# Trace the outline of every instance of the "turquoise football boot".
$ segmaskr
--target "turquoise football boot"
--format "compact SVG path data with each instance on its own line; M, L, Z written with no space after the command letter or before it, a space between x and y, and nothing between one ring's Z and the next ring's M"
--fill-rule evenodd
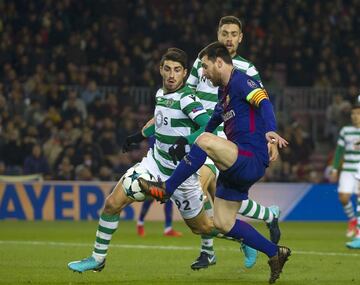
M349 249L360 249L360 238L354 238L351 242L347 242L346 245Z
M86 271L91 270L95 272L99 272L102 271L105 266L105 259L101 262L97 262L93 256L89 257L79 261L75 261L68 263L68 268L73 271L81 273Z
M248 246L243 243L241 243L240 249L242 250L245 256L244 265L247 268L251 268L255 265L257 258L257 250L252 248Z

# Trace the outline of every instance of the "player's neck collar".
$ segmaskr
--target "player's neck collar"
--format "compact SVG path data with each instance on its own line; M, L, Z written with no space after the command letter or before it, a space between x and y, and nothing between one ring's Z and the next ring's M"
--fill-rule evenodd
M230 83L232 79L235 69L236 70L234 66L231 71L228 83L224 86L223 85L222 89L227 91L229 88Z
M179 88L173 91L169 92L167 91L166 93L164 87L163 89L164 92L163 95L171 94L176 92L181 89L185 86L185 83L183 83Z

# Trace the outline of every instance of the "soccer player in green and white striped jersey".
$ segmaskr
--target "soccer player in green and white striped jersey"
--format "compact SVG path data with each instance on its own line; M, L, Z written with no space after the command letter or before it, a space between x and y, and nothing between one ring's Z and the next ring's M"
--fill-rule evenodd
M242 71L255 79L261 83L260 75L254 65L250 62L237 54L237 49L243 38L242 27L242 23L237 17L231 16L225 16L220 19L217 32L218 40L226 46L232 57L234 67ZM218 99L218 87L214 87L211 82L203 76L203 70L201 65L201 61L197 58L194 63L187 81L188 85L195 90L197 95L208 112L211 116ZM239 213L244 216L265 221L270 229L270 235L273 242L278 243L280 236L280 231L278 227L279 209L277 206L266 207L261 205L250 199L243 201ZM216 169L212 161L208 159L204 166L200 170L200 177L203 190L208 192L213 201L216 185ZM206 268L211 264L207 261L214 255L212 238L204 236L202 238L201 253L191 266L194 269ZM250 256L246 256L245 263L245 267L251 267L255 261L253 257L249 259ZM210 200L204 204L211 216L212 214ZM225 137L221 125L218 132L219 136ZM249 252L245 252L245 255L252 255L255 253Z
M191 142L191 137L199 127L205 127L210 118L200 101L196 96L191 88L184 83L187 72L186 66L187 58L186 53L178 49L172 48L163 55L160 65L160 73L163 79L163 88L156 93L156 104L154 118L146 128L136 135L136 140L140 141L151 135L155 135L155 143L154 148L150 149L139 165L153 176L164 181L171 175L176 166L168 152L169 148L181 137L187 137ZM106 200L99 221L94 248L91 256L82 260L70 262L67 267L75 272L94 271L101 271L105 265L105 260L112 237L119 225L119 217L122 209L135 201L126 197L121 178ZM203 194L199 181L198 174L194 174L185 181L175 192L172 199L178 207L185 222L194 233L204 233L214 236L223 236L214 229L213 221L208 217L203 208ZM188 152L190 147L186 146Z
M347 237L351 237L355 235L357 231L357 225L360 230L360 209L359 186L359 182L356 176L360 162L360 105L357 104L352 107L351 115L352 125L341 127L333 162L333 167L331 173L331 181L333 182L337 181L339 175L339 183L338 187L339 199L343 207L345 213L348 218L348 228L346 234ZM353 194L358 195L356 215L352 203L350 199ZM341 160L343 160L342 168L341 165Z

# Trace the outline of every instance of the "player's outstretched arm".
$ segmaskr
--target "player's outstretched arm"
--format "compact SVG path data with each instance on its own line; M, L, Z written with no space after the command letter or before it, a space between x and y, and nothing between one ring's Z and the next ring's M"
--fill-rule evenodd
M130 151L131 147L141 142L146 138L150 136L155 134L155 131L154 118L153 118L149 120L142 129L142 130L136 133L131 135L126 138L122 148L123 153Z
M340 135L337 146L335 152L332 164L332 169L330 175L330 182L335 183L338 181L339 177L339 171L341 163L342 160L345 152L345 149L343 145L344 144L343 140L343 136L342 134L343 130L341 130Z
M286 147L289 143L283 138L275 132L277 128L276 124L276 120L272 105L270 101L267 96L267 93L263 90L261 90L256 98L253 98L253 102L254 101L258 100L258 105L260 109L261 115L264 120L266 133L265 134L266 140L271 144L275 144L280 148Z
M143 127L141 131L144 136L147 137L151 136L153 134L155 133L150 134L149 132L149 128L153 128L155 124L155 120L153 116ZM147 136L145 133L145 132L149 133Z

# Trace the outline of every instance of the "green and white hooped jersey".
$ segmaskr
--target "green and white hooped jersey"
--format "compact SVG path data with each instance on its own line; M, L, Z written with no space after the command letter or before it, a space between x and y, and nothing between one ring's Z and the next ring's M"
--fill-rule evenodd
M344 172L358 172L358 165L360 161L360 145L356 144L360 142L360 129L353 126L344 126L340 131L339 140L338 138L337 144L342 147L344 147L344 152L342 170Z
M156 94L156 104L154 113L155 125L155 136L156 140L154 145L153 156L160 171L164 174L170 176L176 167L173 163L168 151L171 146L181 137L186 137L198 129L198 125L194 121L195 118L200 115L206 113L206 111L199 99L194 93L194 91L189 86L185 85L182 88L172 93L164 94L163 89L159 89ZM186 146L188 152L191 146Z

